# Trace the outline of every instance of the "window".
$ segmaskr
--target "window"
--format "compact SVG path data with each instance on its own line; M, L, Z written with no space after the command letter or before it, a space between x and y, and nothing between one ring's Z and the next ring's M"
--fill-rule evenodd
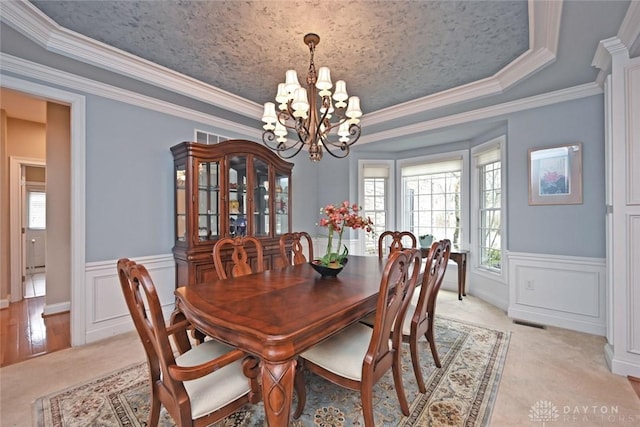
M391 214L389 210L391 205L390 176L390 164L370 163L363 161L360 168L360 180L362 187L361 191L362 197L362 215L370 217L373 222L374 233L365 233L363 254L368 255L377 255L377 240L381 233L388 229L391 222Z
M28 191L27 195L28 203L27 209L28 223L28 229L46 229L46 193L39 191Z
M423 163L408 165L401 168L403 209L402 229L410 231L417 236L428 234L433 235L435 240L447 239L451 241L454 248L462 247L462 222L461 213L462 179L463 161L462 156L434 159Z
M475 245L478 252L477 263L478 267L501 273L503 260L502 249L502 211L503 207L502 190L502 167L500 143L501 138L483 145L474 153L474 159L477 181L477 204L477 222L475 226L476 230L477 240Z
M199 130L195 130L195 141L199 143L208 144L214 144L228 140L229 138L215 134Z

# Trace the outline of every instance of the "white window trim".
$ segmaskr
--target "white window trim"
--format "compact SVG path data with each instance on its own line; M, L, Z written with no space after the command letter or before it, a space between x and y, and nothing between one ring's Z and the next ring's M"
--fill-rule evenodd
M507 244L507 230L506 226L507 212L507 204L506 200L507 188L507 151L506 136L503 135L471 148L471 212L475 213L471 215L470 234L471 235L470 244L473 253L480 254L478 236L479 218L477 214L480 205L479 196L479 181L477 171L477 155L485 151L491 150L498 145L500 146L501 176L501 208L500 212L501 220L500 230L501 234L501 272L491 270L479 265L479 256L471 257L472 261L470 266L474 273L505 284L508 276L508 264L506 242Z
M388 160L358 159L358 203L360 206L364 206L364 170L366 166L383 166L388 168L389 170L388 194L385 195L385 204L389 207L387 219L386 229L394 229L395 225L395 201L396 183L395 162L392 160ZM357 246L362 254L364 252L364 238L361 233L357 233L358 237L358 241Z
M435 163L461 157L462 163L460 199L461 217L460 250L469 250L469 150L458 150L449 152L406 159L397 160L396 175L397 182L402 182L402 168L408 166L424 163ZM400 211L405 211L404 200L402 196L402 188L397 194L395 206L400 206ZM404 224L396 223L394 229L398 230L404 230Z

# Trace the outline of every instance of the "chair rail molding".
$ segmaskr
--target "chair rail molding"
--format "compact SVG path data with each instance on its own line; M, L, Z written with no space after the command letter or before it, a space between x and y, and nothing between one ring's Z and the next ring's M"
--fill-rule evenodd
M509 264L509 299L508 316L513 319L553 326L604 336L606 332L605 292L606 288L606 259L568 256L510 252L508 256Z

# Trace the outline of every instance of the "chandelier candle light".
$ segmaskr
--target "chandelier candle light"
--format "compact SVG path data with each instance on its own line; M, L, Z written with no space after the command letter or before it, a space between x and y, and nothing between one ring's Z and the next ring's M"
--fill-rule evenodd
M307 76L307 89L299 84L296 70L287 70L285 82L279 84L275 100L279 104L277 113L274 102L264 103L264 113L262 118L264 131L262 138L265 145L278 153L281 158L289 159L298 154L307 145L310 159L315 162L321 160L324 148L332 157L341 158L348 156L350 147L359 139L361 133L360 120L362 114L359 97L353 96L349 97L346 90L346 84L342 79L336 82L333 97L331 91L332 85L329 67L321 67L316 71L314 60L315 47L319 44L320 38L317 34L310 33L304 36L304 42L310 49L310 64ZM290 130L295 133L294 140L290 142L287 137Z

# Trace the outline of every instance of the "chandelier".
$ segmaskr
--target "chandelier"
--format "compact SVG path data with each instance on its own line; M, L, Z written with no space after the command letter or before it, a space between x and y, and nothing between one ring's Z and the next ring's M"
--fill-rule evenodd
M278 153L280 157L287 159L294 157L306 146L311 160L315 162L321 160L324 151L337 158L343 158L349 155L350 146L358 140L361 134L360 119L362 115L359 96L349 97L346 90L346 83L342 80L337 81L332 97L332 85L329 67L320 67L316 73L314 61L315 48L321 40L317 34L310 33L304 36L304 42L310 49L310 62L307 78L307 88L301 87L295 70L287 70L285 83L279 83L275 101L279 104L277 113L274 102L264 103L264 113L262 118L264 131L262 138L265 145ZM287 138L290 130L295 138L291 141Z

